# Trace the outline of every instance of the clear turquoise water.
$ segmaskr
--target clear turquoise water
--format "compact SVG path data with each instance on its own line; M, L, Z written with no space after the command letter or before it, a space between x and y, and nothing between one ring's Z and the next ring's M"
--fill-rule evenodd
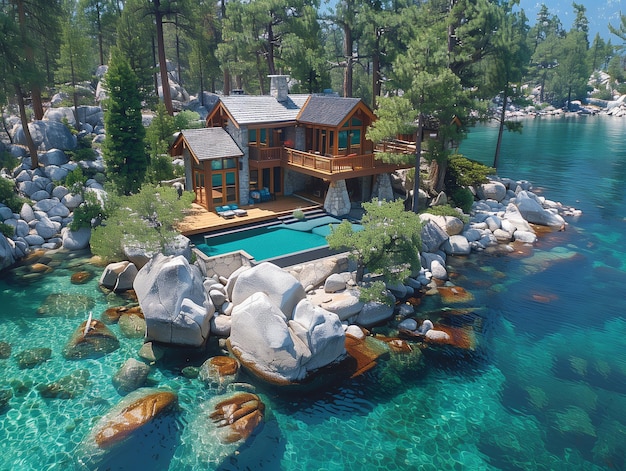
M183 366L201 364L202 358L185 353L151 370L151 383L178 391L180 411L160 428L137 438L98 469L186 470L190 469L378 470L626 470L626 299L626 212L623 208L626 180L625 120L598 117L528 121L522 135L505 134L500 175L531 180L548 197L584 210L582 218L570 220L567 230L543 236L528 256L473 256L450 261L455 283L472 292L475 300L464 306L473 312L481 346L475 355L467 356L426 354L423 371L384 362L362 377L346 381L314 395L282 394L257 388L270 410L264 428L239 452L218 445L196 422L203 403L216 393L179 374ZM94 297L94 314L125 301L99 292L96 280L81 286L69 284L69 276L81 263L52 261L55 271L38 280L24 281L7 272L0 281L0 340L12 343L12 357L0 362L0 388L13 387L9 408L0 414L0 470L70 469L84 450L80 444L98 418L120 399L110 379L127 357L134 356L142 340L124 338L115 324L111 328L121 340L121 349L100 359L69 362L61 358L61 348L87 312L77 312L76 303L68 306L68 315L41 319L35 312L48 293L85 294ZM35 385L57 379L81 367L91 371L86 391L76 399L43 399ZM494 127L474 129L460 151L490 164L495 138ZM36 346L49 346L53 358L30 371L17 369L16 352ZM445 307L437 297L429 297L418 307L418 314L432 313Z
M310 232L296 231L274 226L250 229L229 234L211 237L205 240L198 238L194 240L196 247L209 256L219 255L239 250L244 250L256 260L261 261L289 254L327 245L326 238Z

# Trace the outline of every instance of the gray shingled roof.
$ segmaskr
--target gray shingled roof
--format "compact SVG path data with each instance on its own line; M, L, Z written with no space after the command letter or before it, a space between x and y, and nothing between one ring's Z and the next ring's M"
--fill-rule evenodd
M299 122L331 126L335 127L339 125L357 105L361 100L358 98L349 98L330 96L312 96L306 105L298 119Z
M192 152L196 157L200 161L231 157L238 157L243 155L242 151L236 143L226 131L226 130L220 127L214 128L191 129L180 131L187 142Z
M228 111L239 125L244 125L295 121L302 107L310 95L289 95L289 99L283 103L277 101L273 96L229 95L220 97L220 99Z

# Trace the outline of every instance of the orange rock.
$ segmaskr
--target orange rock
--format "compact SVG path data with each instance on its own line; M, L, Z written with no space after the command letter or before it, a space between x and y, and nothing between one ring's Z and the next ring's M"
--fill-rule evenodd
M536 293L531 295L532 299L537 302L546 304L558 299L558 295L547 293L549 294L542 294Z
M83 284L90 280L93 276L94 275L90 272L86 271L80 271L73 274L72 273L71 279L71 283L76 284Z
M47 265L42 263L35 263L31 265L30 266L30 271L34 273L48 273L52 271L53 269Z
M75 331L64 349L63 354L65 358L73 360L87 358L94 358L102 356L119 348L119 341L112 331L102 322L93 318L87 328L87 321L83 322Z
M474 300L474 296L463 288L459 286L445 286L443 287L439 287L437 288L441 296L444 303L464 303L469 302Z
M99 427L95 435L95 443L102 449L107 449L125 439L131 434L151 421L164 412L170 409L177 402L177 394L167 391L157 391L138 398L125 407Z
M134 314L144 319L144 315L139 305L130 307L126 306L117 306L119 307L108 308L102 315L102 320L107 324L112 324L118 322L120 317L124 314Z
M426 338L425 340L428 344L447 345L461 349L472 351L476 349L477 343L476 336L474 330L471 326L455 327L438 324L434 324L434 330L445 332L449 338L443 339L430 339Z
M215 369L217 373L221 376L233 375L237 373L239 366L237 360L231 357L223 356L215 356L210 359L211 366Z
M256 394L249 393L239 393L215 405L214 410L210 415L210 418L217 423L218 427L228 427L227 432L223 435L222 440L226 443L232 443L249 437L263 420L265 405Z
M349 356L356 360L356 366L355 371L351 377L353 378L362 374L376 366L377 359L388 352L384 342L375 340L371 337L367 337L359 339L346 333L345 344L346 350Z

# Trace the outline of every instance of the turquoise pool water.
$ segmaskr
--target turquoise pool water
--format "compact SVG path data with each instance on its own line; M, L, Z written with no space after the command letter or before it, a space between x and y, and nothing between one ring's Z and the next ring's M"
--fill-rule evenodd
M205 356L183 352L151 367L150 384L178 392L180 409L156 428L145 431L96 469L127 470L322 470L335 471L432 470L492 470L593 471L626 469L626 299L623 292L626 285L626 151L622 137L626 134L626 120L592 117L581 119L528 120L522 135L505 134L500 174L530 180L545 196L581 208L585 213L577 220L569 220L568 230L544 235L530 253L501 256L476 255L449 260L454 282L471 292L475 299L459 306L476 317L480 348L473 356L426 353L424 370L383 361L364 376L342 382L312 395L282 394L267 390L248 377L242 377L265 401L268 413L263 429L238 452L219 445L196 424L203 403L216 395L199 381L186 378L180 372L185 366L201 364ZM11 343L11 357L0 360L0 391L13 391L7 407L0 412L0 470L69 470L86 451L81 444L97 420L121 399L110 379L126 359L135 355L143 340L124 337L118 325L109 326L120 340L120 349L99 359L68 361L60 354L68 338L91 309L97 318L106 307L127 303L122 297L101 292L96 281L103 269L87 264L87 258L56 256L47 262L55 270L37 277L20 268L0 274L0 342ZM84 388L68 399L42 397L39 387L80 369L90 374ZM460 151L489 163L496 136L493 126L474 129ZM33 347L51 348L50 360L31 369L19 369L17 354ZM437 297L427 297L417 309L417 316L430 316L448 307ZM38 316L37 311L49 294L62 295L56 315ZM95 277L85 285L72 285L70 274L87 268Z
M297 252L325 246L327 245L325 237L309 232L290 230L280 226L273 226L253 228L229 234L215 236L205 239L199 237L192 239L198 249L209 256L220 255L239 250L244 250L256 260L261 261Z

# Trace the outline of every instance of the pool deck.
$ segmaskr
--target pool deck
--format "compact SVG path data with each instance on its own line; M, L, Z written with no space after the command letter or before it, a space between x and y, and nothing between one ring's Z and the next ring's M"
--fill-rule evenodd
M272 220L282 216L290 215L296 209L301 209L304 211L314 209L320 209L322 205L306 199L295 196L278 196L276 200L247 206L240 206L248 212L247 216L225 219L218 215L214 212L210 212L201 206L194 203L183 220L176 227L183 235L188 236L236 228L241 226L264 222Z

